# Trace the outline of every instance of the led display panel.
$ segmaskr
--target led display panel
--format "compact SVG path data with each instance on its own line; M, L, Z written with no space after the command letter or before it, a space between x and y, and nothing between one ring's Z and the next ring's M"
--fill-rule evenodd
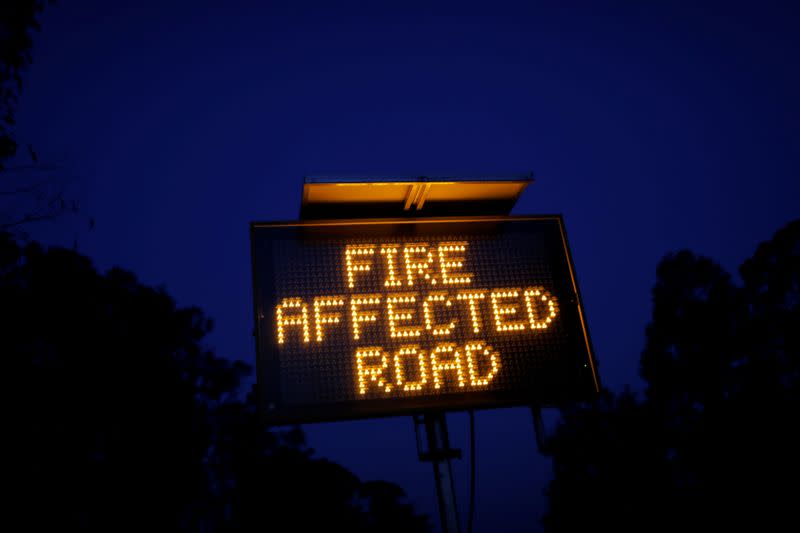
M415 413L433 410L454 410L519 405L552 406L589 397L600 388L561 217L560 216L369 220L287 223L252 223L251 236L256 327L259 406L264 418L273 425Z

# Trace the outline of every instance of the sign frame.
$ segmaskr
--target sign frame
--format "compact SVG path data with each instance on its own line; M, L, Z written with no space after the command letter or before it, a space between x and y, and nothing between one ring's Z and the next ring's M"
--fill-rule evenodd
M252 292L254 315L254 335L256 342L256 394L258 410L261 419L271 425L284 425L411 415L432 412L459 411L470 409L487 409L519 406L540 407L557 407L562 404L537 402L533 394L530 398L523 398L518 395L505 399L493 397L490 405L475 405L475 398L480 398L483 391L475 391L467 397L448 397L443 407L430 407L430 397L402 397L401 405L392 409L390 413L383 409L373 407L375 401L384 403L387 399L358 401L359 406L352 406L353 402L331 403L323 406L282 408L283 412L275 412L275 406L268 404L263 388L272 379L263 360L263 351L269 342L268 335L270 328L261 327L265 318L271 314L259 307L260 291L256 257L256 233L259 228L286 228L415 224L534 221L557 221L573 294L569 301L561 305L576 305L577 312L591 376L593 389L572 400L586 400L600 392L601 388L596 359L589 333L572 255L562 215L508 215L381 218L330 219L316 220L250 222Z

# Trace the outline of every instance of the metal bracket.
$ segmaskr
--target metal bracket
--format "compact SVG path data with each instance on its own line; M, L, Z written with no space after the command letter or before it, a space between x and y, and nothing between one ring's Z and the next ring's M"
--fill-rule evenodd
M419 415L413 415L414 427L419 461L430 462L452 459L462 459L462 453L460 449L456 449L450 448L449 437L446 425L442 425L438 432L441 443L431 441L437 434L437 428L433 427L439 420L437 415ZM441 414L442 420L445 414Z
M416 183L410 185L404 202L404 210L408 211L414 206L416 210L422 209L431 187L431 183Z

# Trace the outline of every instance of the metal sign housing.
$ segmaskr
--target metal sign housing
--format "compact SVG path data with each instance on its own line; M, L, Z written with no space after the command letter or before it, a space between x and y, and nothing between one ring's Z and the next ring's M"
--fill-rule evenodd
M337 220L251 224L259 406L267 422L281 424L408 414L420 412L522 405L550 406L590 397L600 387L561 216L490 216L472 217Z

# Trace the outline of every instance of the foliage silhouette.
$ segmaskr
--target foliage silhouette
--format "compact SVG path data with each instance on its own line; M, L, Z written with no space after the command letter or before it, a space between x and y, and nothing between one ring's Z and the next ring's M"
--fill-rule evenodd
M261 531L265 524L278 531L304 531L321 530L367 532L420 532L429 530L428 518L414 513L410 505L403 502L404 493L398 486L383 482L360 482L357 477L342 467L327 460L313 458L313 451L305 445L303 433L297 428L281 433L265 432L255 416L255 404L252 394L245 403L227 406L217 419L223 428L219 433L222 437L215 447L215 457L220 467L214 485L220 488L219 500L229 518L225 522L225 531ZM269 501L269 511L264 505Z
M34 244L22 247L7 234L0 234L0 323L4 324L3 350L17 403L9 436L16 449L11 456L23 474L11 486L21 503L13 507L6 521L31 530L134 531L149 529L208 531L303 530L321 526L352 531L426 531L428 519L415 515L398 487L380 483L363 483L339 465L313 457L298 428L284 433L268 432L257 420L252 402L240 400L239 381L248 368L242 363L219 358L202 343L212 324L198 308L179 308L166 292L141 285L132 274L116 268L101 276L86 257L64 249L45 250Z
M19 237L27 238L26 228L33 223L56 219L69 214L78 214L81 209L78 201L68 193L69 182L74 180L63 173L64 169L57 165L41 164L39 156L31 144L25 145L30 164L7 164L18 153L18 143L15 137L16 115L19 99L23 86L23 73L32 64L33 33L40 30L39 18L46 2L42 0L4 0L0 5L0 231L13 232ZM94 218L86 217L90 231L94 225Z
M550 444L554 463L554 478L548 487L549 509L543 521L546 531L573 531L583 528L620 531L654 531L739 528L773 529L796 522L794 507L797 495L796 480L800 472L800 436L794 427L800 400L800 219L781 229L739 268L743 284L738 287L717 263L684 251L664 257L657 270L657 282L653 290L653 318L647 329L647 342L641 357L641 374L648 384L642 401L629 391L617 395L605 390L597 402L566 409Z
M22 73L31 64L32 32L39 29L38 17L44 6L44 2L35 0L8 0L0 3L0 171L3 170L4 161L16 154L18 146L13 134L19 93L22 88ZM32 159L37 158L30 147Z

